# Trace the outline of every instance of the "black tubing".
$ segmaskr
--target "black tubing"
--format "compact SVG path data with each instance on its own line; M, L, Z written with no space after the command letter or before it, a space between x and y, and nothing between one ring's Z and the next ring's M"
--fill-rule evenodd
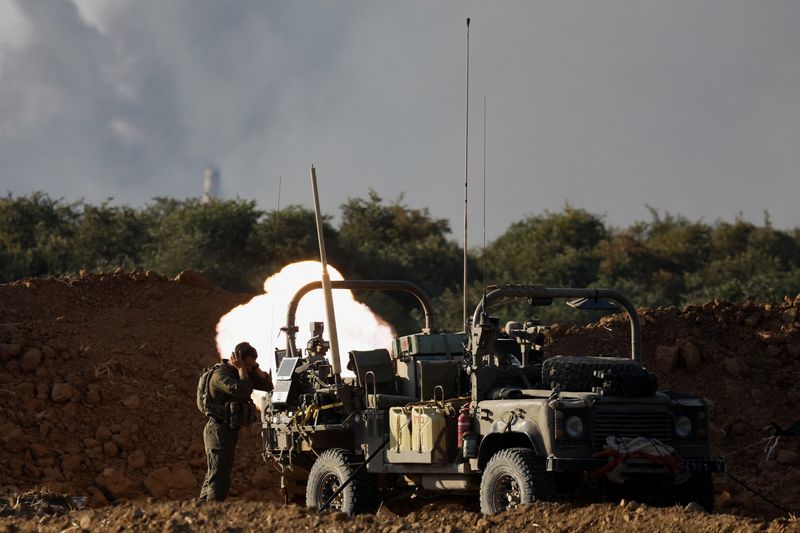
M386 291L398 291L411 293L417 298L423 309L425 317L425 331L430 332L434 324L433 306L431 300L421 287L411 282L399 280L331 280L331 289ZM299 289L295 294L289 304L287 312L287 318L285 330L287 334L287 353L291 356L296 356L295 336L296 332L295 316L300 300L311 291L322 288L322 281L315 281L307 284Z
M328 499L320 508L318 512L320 513L326 510L332 502L344 489L348 484L352 482L362 469L370 462L389 444L390 440L387 438L363 463L356 468L356 469L342 484Z

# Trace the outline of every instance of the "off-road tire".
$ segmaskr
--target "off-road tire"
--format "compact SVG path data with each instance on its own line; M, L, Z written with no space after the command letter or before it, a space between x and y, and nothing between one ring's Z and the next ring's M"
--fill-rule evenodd
M698 504L702 507L709 513L713 512L715 495L712 475L709 473L693 473L688 480L681 484L673 485L676 503L684 505L694 502Z
M542 382L549 388L559 388L563 391L576 392L592 392L592 388L597 382L593 372L598 370L611 371L618 376L625 374L641 373L642 368L639 362L627 358L580 356L555 356L544 360L542 367Z
M315 510L320 509L334 490L340 486L352 475L356 468L350 461L350 454L344 449L330 449L321 453L312 466L306 488L306 506ZM378 502L378 495L369 474L363 470L343 490L328 510L336 510L351 515L375 512Z
M530 504L536 501L554 501L556 497L556 489L554 479L546 470L544 460L538 457L533 450L526 448L507 448L499 451L492 456L482 474L480 493L480 503L482 513L489 515L501 512L516 505ZM516 491L516 495L504 497L515 501L503 502L503 492L508 492L508 484L512 484Z

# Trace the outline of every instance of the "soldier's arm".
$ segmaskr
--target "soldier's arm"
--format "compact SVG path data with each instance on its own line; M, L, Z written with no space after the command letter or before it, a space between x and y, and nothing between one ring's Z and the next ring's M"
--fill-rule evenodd
M227 372L218 371L211 377L210 386L213 390L222 392L228 394L237 399L245 400L249 398L253 391L253 381L248 377L242 379Z
M250 373L250 377L252 381L254 389L262 391L268 392L273 390L273 384L271 378L269 374L257 368L255 371Z

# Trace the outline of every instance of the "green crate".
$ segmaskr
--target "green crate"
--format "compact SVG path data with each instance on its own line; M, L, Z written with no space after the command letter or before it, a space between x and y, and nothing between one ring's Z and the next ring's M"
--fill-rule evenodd
M463 341L463 335L455 333L440 333L438 334L417 334L407 335L394 340L392 348L395 356L400 357L422 355L460 355L464 352Z

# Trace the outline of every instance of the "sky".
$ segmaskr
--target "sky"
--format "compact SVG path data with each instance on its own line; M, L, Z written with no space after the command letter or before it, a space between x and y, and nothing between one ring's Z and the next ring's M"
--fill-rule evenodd
M347 198L366 197L369 190L450 220L455 239L461 241L464 194L466 16L470 18L469 179L471 248L481 240L484 199L489 240L504 232L512 222L569 204L603 216L617 228L650 217L648 206L697 220L732 220L738 216L761 224L767 210L775 227L800 227L800 2L724 0L497 1L360 1L70 0L0 0L0 191L20 196L40 189L59 199L143 205L155 196L191 197L201 195L203 170L210 164L220 168L223 197L253 199L264 209L277 208L280 180L280 204L312 205L308 166L316 164L323 210L335 216ZM483 195L484 165L488 193Z

